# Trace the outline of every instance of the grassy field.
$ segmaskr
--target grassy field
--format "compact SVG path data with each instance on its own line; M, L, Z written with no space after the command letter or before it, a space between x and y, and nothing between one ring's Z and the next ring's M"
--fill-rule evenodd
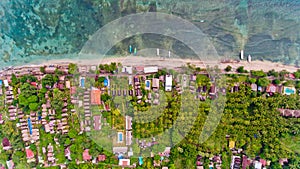
M300 152L300 137L299 135L295 136L287 135L289 136L284 137L286 138L281 139L282 144L286 146L286 147L292 151L293 151L299 154Z

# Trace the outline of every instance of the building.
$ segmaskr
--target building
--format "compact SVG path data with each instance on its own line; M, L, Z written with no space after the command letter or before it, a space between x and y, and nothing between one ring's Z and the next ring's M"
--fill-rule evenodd
M277 87L273 84L269 84L267 87L266 92L271 93L275 93L277 91Z
M153 73L157 73L158 71L158 67L157 66L153 66L151 67L144 67L144 73L146 74Z
M28 147L26 147L26 155L27 159L31 159L34 158L34 154L32 150Z
M3 124L4 122L3 117L2 119L2 114L0 114L0 124Z
M252 85L251 83L251 90L253 91L257 91L257 84L253 83Z
M123 66L122 71L122 73L128 73L130 76L132 74L133 70L132 66Z
M94 123L94 129L96 130L100 130L101 128L101 116L97 115L93 117Z
M66 81L65 85L66 87L66 88L70 89L71 86L70 81Z
M125 117L126 121L126 130L132 130L132 117L128 116Z
M98 157L98 161L101 162L106 160L106 155L99 155Z
M14 164L13 160L8 160L10 161L6 161L7 168L9 169L13 169L14 168Z
M126 145L128 146L132 144L132 131L126 131Z
M253 164L255 169L262 169L262 163L259 161L254 161Z
M157 78L153 78L152 81L152 88L159 88L159 79Z
M85 149L83 153L83 159L84 161L88 161L92 159L92 157L89 153L89 149Z
M3 149L5 150L9 150L11 147L11 145L8 139L9 138L4 137L6 138L3 138L2 143Z
M96 88L93 87L91 91L91 104L94 105L100 105L101 103L101 93L100 89Z
M172 80L172 75L166 75L165 78L165 91L171 91L172 89L172 82L173 78Z
M230 149L234 149L235 147L235 141L229 141L229 147Z
M9 86L8 81L9 80L4 80L3 82L5 87L8 87Z
M123 167L127 166L130 166L130 159L119 159L119 165L121 166L125 166Z

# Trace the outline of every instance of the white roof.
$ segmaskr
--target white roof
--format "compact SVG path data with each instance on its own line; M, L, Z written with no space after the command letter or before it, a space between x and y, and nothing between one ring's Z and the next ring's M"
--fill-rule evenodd
M4 80L3 83L4 81L4 86L7 87L9 86L8 81L9 80Z
M257 161L256 161L254 166L255 168L256 169L261 169L262 167L262 163Z
M154 73L158 72L158 67L157 66L153 66L151 67L144 67L144 73Z
M172 75L166 75L165 89L167 91L171 91L172 89Z

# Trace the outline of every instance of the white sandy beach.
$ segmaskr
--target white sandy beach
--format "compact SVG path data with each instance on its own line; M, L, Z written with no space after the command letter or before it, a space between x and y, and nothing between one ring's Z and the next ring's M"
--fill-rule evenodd
M94 65L105 64L113 62L122 63L122 65L135 66L153 66L155 65L160 67L173 68L179 67L190 63L198 67L204 68L207 66L213 67L217 65L221 70L225 69L229 65L235 69L241 66L244 66L245 70L259 70L268 71L272 69L277 71L286 70L290 72L295 72L298 68L294 66L290 65L284 65L281 63L276 63L268 61L253 61L250 63L246 61L242 61L238 63L222 63L219 61L204 61L187 59L173 58L165 58L165 59L157 57L147 57L131 56L126 57L109 57L96 59L95 57L91 59L79 59L75 60L67 59L55 60L51 60L41 63L46 65L53 64L57 64L70 63L70 62L79 64L80 65Z

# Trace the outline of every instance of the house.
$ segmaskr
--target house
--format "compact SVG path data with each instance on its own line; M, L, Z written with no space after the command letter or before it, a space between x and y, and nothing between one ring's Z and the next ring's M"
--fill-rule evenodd
M98 161L101 162L106 160L106 155L99 155L98 157Z
M277 87L273 84L269 84L267 87L266 92L271 93L275 93L277 91Z
M66 88L70 89L71 85L70 81L66 81L65 84Z
M230 149L234 149L235 147L235 141L229 141L229 147Z
M216 95L217 90L215 85L214 84L210 87L209 94L212 95Z
M101 116L97 115L93 117L94 123L94 129L96 130L100 130L101 128Z
M196 80L196 75L190 75L190 81L191 81L195 82Z
M253 160L249 159L246 155L243 155L242 162L242 169L250 168L248 167L251 165L252 161Z
M27 159L31 159L34 158L34 154L32 150L28 147L26 147L26 155Z
M11 145L8 139L9 138L4 137L6 138L3 138L2 143L3 149L5 150L9 150L11 147Z
M122 71L122 73L127 73L131 75L133 71L132 66L123 66Z
M0 124L3 124L4 122L3 117L2 119L2 114L0 112Z
M126 130L132 130L132 117L128 116L125 117L126 121Z
M132 131L126 131L126 145L128 146L132 144Z
M172 89L172 82L173 78L172 80L172 75L166 75L165 78L165 91L171 91Z
M64 150L65 158L66 156L68 160L71 160L71 154L70 147L68 147Z
M288 159L286 158L281 158L283 159L279 159L279 163L282 167L284 164L288 164Z
M130 159L119 159L119 165L122 166L130 166Z
M138 72L143 72L144 71L144 67L142 66L135 66L135 70Z
M262 169L262 163L259 161L254 161L253 164L254 168L257 169Z
M152 88L159 88L159 79L157 78L153 78L152 81Z
M4 86L7 87L9 87L8 80L4 80L3 83L4 81Z
M158 71L158 67L157 66L153 66L151 67L144 67L144 73L146 74L153 73L157 73Z
M93 87L91 91L91 104L94 105L100 105L101 103L101 93L100 89Z
M252 85L251 83L251 90L253 91L257 91L257 84L253 83Z
M7 168L9 169L13 169L14 168L14 164L13 160L8 160L10 161L6 161Z
M83 153L83 159L84 161L88 161L92 159L92 157L89 153L89 149L85 149Z

